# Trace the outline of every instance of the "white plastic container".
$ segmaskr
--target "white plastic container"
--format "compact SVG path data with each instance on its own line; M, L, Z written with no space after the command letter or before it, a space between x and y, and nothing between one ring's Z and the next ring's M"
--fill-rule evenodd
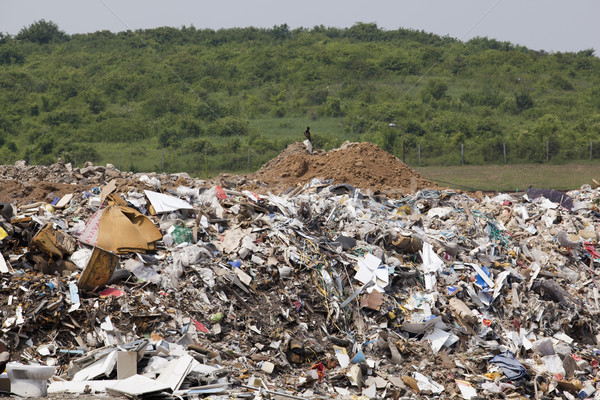
M26 365L16 362L12 362L7 364L6 368L8 376L11 382L11 391L15 394L25 397L47 397L47 381L56 373L56 367L52 366L30 365Z

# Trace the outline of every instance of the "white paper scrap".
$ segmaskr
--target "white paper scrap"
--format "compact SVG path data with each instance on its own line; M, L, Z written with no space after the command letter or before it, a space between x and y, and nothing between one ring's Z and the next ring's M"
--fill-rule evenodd
M467 400L469 400L472 398L477 396L477 392L475 388L468 382L459 380L455 380L455 382L461 392L462 397Z
M451 335L450 333L436 328L433 332L426 336L421 340L426 341L430 341L433 353L437 354Z
M106 316L105 321L106 322L102 322L100 326L101 328L102 329L106 331L113 331L114 329L114 327L109 316Z
M359 268L354 277L357 280L364 284L371 282L376 280L376 276L373 270L369 269L369 267L365 265L361 265L359 261Z
M434 273L440 271L444 264L443 260L435 253L430 243L424 242L422 251L420 251L421 256L423 261L424 271L426 272L430 272Z
M512 272L508 271L502 271L497 277L495 283L496 288L495 286L494 292L492 298L492 302L497 298L500 293L506 279L510 274Z
M440 393L444 391L444 387L440 384L427 378L426 376L417 372L413 372L413 377L417 380L417 384L420 391L430 390L433 393Z
M9 271L9 269L5 259L4 258L2 254L0 254L0 273L8 273Z
M341 368L345 368L349 365L350 361L349 357L345 348L337 346L333 346L335 353Z
M170 212L182 209L193 209L193 206L186 201L173 196L168 195L148 190L144 190L144 192L148 198L154 209L158 214L163 213Z
M423 248L420 253L423 261L423 267L425 286L428 291L434 290L437 280L436 274L441 270L444 265L443 260L434 252L432 246L428 242L423 243Z
M365 266L372 271L376 270L379 266L381 263L381 259L375 256L370 253L367 253L364 257L358 260L358 262L359 270L363 265Z
M209 223L207 217L204 215L203 214L200 220L200 223L203 228L207 228L209 227Z
M561 340L567 343L568 344L570 344L575 340L563 332L559 332L554 335L554 338Z

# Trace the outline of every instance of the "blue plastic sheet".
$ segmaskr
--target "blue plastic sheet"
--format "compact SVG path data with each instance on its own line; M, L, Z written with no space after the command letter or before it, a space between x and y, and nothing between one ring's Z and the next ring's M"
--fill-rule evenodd
M490 362L500 367L504 373L509 379L514 380L518 379L524 376L526 372L525 367L517 360L512 352L508 351L500 354L491 359Z

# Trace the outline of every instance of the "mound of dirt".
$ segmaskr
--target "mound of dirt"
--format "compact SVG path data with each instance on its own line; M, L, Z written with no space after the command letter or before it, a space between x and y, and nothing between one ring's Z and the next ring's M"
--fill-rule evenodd
M70 184L54 182L40 181L19 181L11 179L0 179L0 186L2 189L0 192L0 201L23 205L32 202L41 201L52 202L55 197L61 197L66 194L78 192L87 189L87 187L80 187Z
M381 192L389 195L411 193L428 188L437 188L435 184L425 179L393 155L370 143L351 143L347 142L339 148L327 152L319 151L309 155L303 143L294 143L288 146L279 156L265 164L256 173L252 174L250 178L266 183L271 190L284 190L290 187L304 184L315 178L322 180L334 179L334 183L348 183L358 188Z

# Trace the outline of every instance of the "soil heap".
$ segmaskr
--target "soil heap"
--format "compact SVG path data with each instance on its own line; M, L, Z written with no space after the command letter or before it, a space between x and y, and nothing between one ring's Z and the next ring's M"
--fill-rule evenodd
M428 181L393 155L370 143L354 143L346 142L339 148L328 152L318 151L310 155L302 143L294 143L290 145L277 157L267 163L254 174L250 175L250 178L266 183L271 190L284 190L292 186L302 185L316 178L322 180L328 180L333 179L335 183L347 183L359 188L382 192L390 195L411 193L428 188L436 188L435 184Z

